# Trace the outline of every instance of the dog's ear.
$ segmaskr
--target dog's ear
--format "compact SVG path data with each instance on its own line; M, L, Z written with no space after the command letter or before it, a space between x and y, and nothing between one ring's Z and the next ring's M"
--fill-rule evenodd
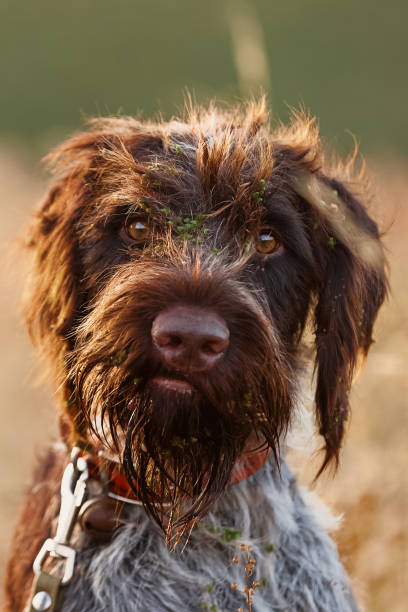
M319 473L334 459L337 465L340 447L349 410L348 395L356 369L367 353L372 342L372 331L374 322L387 291L387 283L385 271L385 259L377 225L369 216L361 203L341 181L328 177L320 171L312 172L305 170L298 173L293 183L296 191L309 206L309 230L316 259L317 278L316 289L316 302L314 311L316 360L316 405L318 424L326 445L325 457Z
M64 358L68 348L69 340L68 335L75 317L77 308L77 292L74 230L76 214L75 197L75 188L73 182L68 185L64 179L60 181L50 190L27 229L25 238L31 257L23 299L23 313L33 344L49 364L55 382L60 386L65 376Z
M66 384L66 369L65 362L66 354L70 347L70 333L81 303L79 294L80 286L79 280L80 276L79 263L76 250L75 228L89 190L86 178L90 165L95 153L98 134L84 133L65 142L51 155L57 177L54 184L49 190L25 231L23 238L30 255L30 265L27 273L25 289L23 296L23 315L34 345L44 359L56 387L60 390L63 404L67 400L70 392Z
M127 171L133 179L138 170L133 155L145 156L150 151L162 150L163 144L160 134L144 133L138 120L110 117L89 121L91 131L79 133L65 141L45 158L55 176L55 181L26 230L25 241L32 255L23 300L23 313L33 343L42 355L62 399L63 412L69 408L69 422L75 422L75 406L67 376L66 355L73 347L72 331L86 300L82 280L84 276L79 255L77 242L81 219L90 209L101 192L115 191L119 188L116 178L118 166L123 174Z
M316 410L318 424L326 446L324 459L319 475L332 460L338 465L338 457L349 409L348 396L354 375L372 342L372 329L379 309L387 293L386 263L377 225L370 217L360 199L353 194L357 183L361 185L361 179L353 180L353 165L356 153L346 165L336 164L329 170L322 149L316 122L304 112L294 111L289 127L281 126L276 133L276 167L279 174L287 177L299 200L300 212L305 223L315 258L314 323L316 358Z
M109 171L119 158L124 172L130 164L130 171L134 172L133 160L124 143L133 137L133 146L141 150L146 147L146 140L137 131L138 123L117 118L108 118L89 121L94 130L80 133L68 139L50 153L45 159L56 179L27 229L25 240L33 256L24 299L24 312L29 331L35 345L55 358L65 345L79 306L78 293L80 282L79 259L76 252L76 234L78 222L86 207L92 205L99 188L102 174L109 175ZM151 137L147 144L152 147L162 140Z

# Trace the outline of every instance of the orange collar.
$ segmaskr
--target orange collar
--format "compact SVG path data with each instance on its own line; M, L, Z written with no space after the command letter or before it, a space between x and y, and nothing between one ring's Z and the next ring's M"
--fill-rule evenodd
M91 478L101 481L103 485L107 488L110 494L120 501L134 503L140 502L128 482L119 463L96 454L91 454L86 456L89 474ZM270 450L266 450L254 451L243 453L234 465L231 475L229 483L231 485L239 483L253 474L263 466L270 455Z
M100 481L110 494L122 501L134 503L139 501L133 490L131 488L122 469L120 464L114 460L110 460L105 457L95 454L86 456L86 461L90 478Z
M270 449L257 450L243 453L236 462L233 468L229 484L237 484L250 476L260 469L265 464L271 453Z

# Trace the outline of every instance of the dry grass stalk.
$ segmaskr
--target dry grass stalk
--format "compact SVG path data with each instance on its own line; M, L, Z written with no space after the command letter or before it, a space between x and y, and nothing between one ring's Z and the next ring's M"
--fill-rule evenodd
M255 590L260 586L260 582L253 579L253 576L256 560L251 554L251 546L243 544L241 544L240 549L243 558L245 571L245 587L240 588L236 582L231 582L231 588L242 593L246 597L247 612L252 612L253 595L255 594ZM240 565L240 560L238 556L234 556L232 560L234 564ZM240 607L237 612L244 612L244 608Z

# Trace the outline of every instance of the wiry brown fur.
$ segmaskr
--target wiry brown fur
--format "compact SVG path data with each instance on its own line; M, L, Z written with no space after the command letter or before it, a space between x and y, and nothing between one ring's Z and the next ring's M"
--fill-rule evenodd
M57 177L31 227L29 244L34 256L25 299L25 318L33 340L47 362L61 397L59 409L64 432L68 432L71 442L99 438L120 455L130 482L154 518L163 526L169 518L160 501L170 501L182 525L204 515L227 485L233 466L251 435L279 456L279 442L289 426L296 394L299 343L308 320L312 321L315 335L316 375L316 418L326 446L322 469L332 460L337 461L349 408L348 395L359 351L366 354L372 341L372 326L386 292L383 254L376 226L339 174L335 179L322 154L316 124L304 114L295 114L289 127L280 126L271 132L264 102L228 111L191 109L185 120L151 124L126 117L92 120L90 131L70 138L48 157ZM155 317L169 306L181 303L212 307L228 322L232 342L223 363L204 379L192 374L188 379L199 393L191 402L160 394L150 388L149 380L164 370L151 345L150 328ZM123 224L134 215L145 215L154 229L144 248L133 248L123 237ZM270 228L284 248L278 253L262 256L254 248L256 236L263 227ZM191 233L186 231L184 218L201 219Z

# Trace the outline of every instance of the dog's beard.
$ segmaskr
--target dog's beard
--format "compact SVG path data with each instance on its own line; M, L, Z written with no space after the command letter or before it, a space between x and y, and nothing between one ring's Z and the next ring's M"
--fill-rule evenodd
M190 393L183 393L166 390L163 394L154 383L149 385L141 397L137 397L129 406L132 411L129 421L123 457L125 471L137 494L157 521L169 530L174 526L184 526L207 513L214 501L227 485L232 469L244 446L251 427L248 416L242 411L237 410L236 403L230 400L230 406L217 407L197 391Z
M220 282L212 275L205 286L206 279L199 278L201 293L214 303L227 322L231 333L231 343L226 357L206 375L187 374L186 390L177 389L177 385L159 385L158 379L179 379L179 373L165 371L152 350L150 328L156 313L166 307L178 278L164 271L159 277L136 278L132 270L132 276L122 273L121 283L116 282L103 293L94 308L84 320L77 334L77 346L72 355L71 375L75 382L79 416L105 444L109 444L120 457L130 485L153 518L165 529L184 528L205 515L228 484L234 466L251 436L278 456L279 442L289 424L292 411L291 371L288 358L278 340L272 324L250 296L243 294L241 286L229 281ZM154 296L155 310L146 306ZM174 295L173 300L183 301L183 296Z
M266 369L255 373L257 359L247 371L228 376L222 370L215 372L205 380L189 378L193 390L185 391L164 388L154 381L162 373L160 367L139 366L138 372L142 372L135 385L134 368L106 365L92 368L79 380L78 395L86 400L83 406L89 424L98 437L109 444L120 457L130 486L153 518L166 532L167 536L187 529L207 513L227 486L234 466L242 453L249 438L253 440L254 446L267 447L277 456L279 452L279 441L289 422L291 411L291 397L287 377L276 377L276 371Z

